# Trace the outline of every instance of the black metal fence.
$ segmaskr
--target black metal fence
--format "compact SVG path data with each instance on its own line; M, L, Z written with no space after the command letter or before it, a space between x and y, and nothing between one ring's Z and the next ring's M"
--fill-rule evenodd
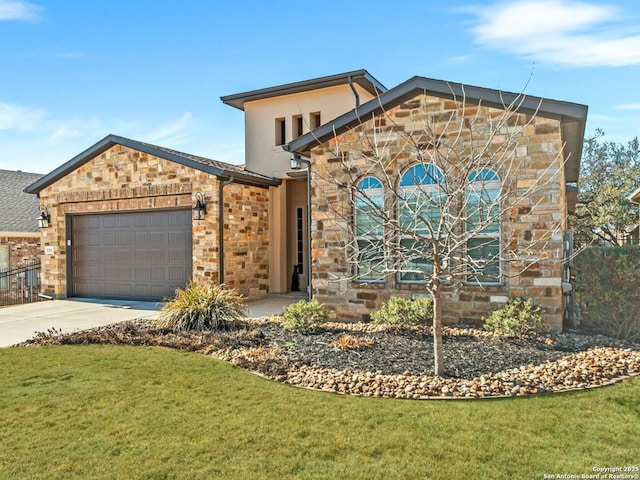
M40 290L40 270L41 266L38 260L33 262L25 263L9 269L0 270L0 306L4 306L11 305L36 302L42 300L39 296Z

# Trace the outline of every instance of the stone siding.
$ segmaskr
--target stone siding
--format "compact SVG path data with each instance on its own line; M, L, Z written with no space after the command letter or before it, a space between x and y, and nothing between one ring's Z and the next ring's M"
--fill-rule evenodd
M194 280L209 279L217 283L219 276L219 241L218 204L220 180L210 174L123 146L116 145L66 175L40 192L41 204L47 208L51 217L51 227L42 230L42 252L47 245L53 247L53 254L42 255L42 276L43 292L61 298L67 297L67 266L66 243L68 235L66 221L66 215L115 212L149 211L159 209L192 209L195 202L195 193L200 192L204 195L208 213L203 221L193 222L192 233L193 263L192 268ZM237 286L241 293L250 297L263 289L251 287L246 288L234 280L229 285ZM260 200L258 208L267 208ZM247 193L247 201L255 197ZM264 236L268 243L268 229L265 225L267 232ZM249 190L261 190L253 187L245 187Z
M269 220L268 216L269 190L237 184L232 184L224 187L224 204L225 222L224 226L225 254L224 283L251 299L263 297L268 293L269 285Z
M347 256L345 238L352 222L351 199L340 183L352 182L364 175L374 175L394 185L398 184L401 172L416 162L420 151L434 151L458 135L456 155L463 159L473 144L477 152L484 144L488 160L495 151L511 157L508 171L499 171L503 186L510 196L506 204L513 205L502 217L502 248L523 260L503 265L503 281L498 285L464 285L454 292L446 292L443 312L445 323L479 323L482 316L512 298L527 297L545 308L545 322L556 331L562 328L562 233L566 228L566 209L560 125L556 120L513 113L496 132L493 126L504 118L503 110L466 104L450 100L420 95L312 150L313 180L312 248L315 296L334 310L340 319L367 320L370 312L392 296L424 295L426 291L422 285L399 283L394 275L388 275L384 283L367 285L354 281L354 264ZM387 158L385 165L373 167L368 157ZM407 141L408 135L417 143L412 145ZM379 144L371 143L374 137Z

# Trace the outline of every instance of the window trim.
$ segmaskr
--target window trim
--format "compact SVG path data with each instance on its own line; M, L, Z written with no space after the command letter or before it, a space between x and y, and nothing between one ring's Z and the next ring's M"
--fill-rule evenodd
M292 128L294 129L293 134L293 139L294 139L298 138L304 134L304 123L303 116L301 115L296 115L292 116Z
M322 112L319 111L315 112L311 112L309 115L309 120L310 130L314 130L322 125L321 117L321 113Z
M275 146L281 146L286 144L286 117L280 117L275 119Z

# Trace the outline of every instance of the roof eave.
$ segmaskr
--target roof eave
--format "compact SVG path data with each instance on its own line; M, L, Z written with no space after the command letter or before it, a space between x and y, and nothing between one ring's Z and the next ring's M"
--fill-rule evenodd
M638 204L640 204L640 187L639 187L630 194L628 198L630 202Z
M314 130L296 139L283 147L287 151L309 156L311 148L368 120L374 116L417 95L420 90L436 96L503 109L511 105L518 112L559 119L562 125L562 133L565 144L565 176L568 183L577 182L588 106L584 105L507 92L415 76L393 88L357 108Z
M379 93L387 91L387 88L368 72L363 69L353 71L291 83L223 96L219 98L224 103L240 110L244 110L244 104L248 102L285 95L300 93L317 89L346 84L350 81L358 84L373 95L378 95Z
M240 171L224 169L202 163L175 153L159 149L154 146L112 134L105 137L95 144L74 157L59 167L24 189L25 193L37 194L44 189L91 159L103 153L117 144L129 148L201 171L217 177L227 179L233 176L236 183L266 188L266 187L279 185L282 181L265 177L261 177Z

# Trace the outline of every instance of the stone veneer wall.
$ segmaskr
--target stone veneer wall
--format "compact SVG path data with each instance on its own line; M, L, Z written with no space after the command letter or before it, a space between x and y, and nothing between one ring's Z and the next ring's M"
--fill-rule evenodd
M181 208L191 209L195 203L194 192L204 193L208 213L205 220L195 222L192 228L193 280L208 279L218 282L219 237L218 222L218 194L220 183L216 177L203 172L122 146L116 145L78 168L40 192L41 206L46 206L51 216L51 227L42 230L42 252L46 246L52 246L54 253L50 255L41 255L43 292L62 298L67 297L67 281L66 232L65 215ZM245 289L241 282L231 278L229 285L238 287L242 294L249 296L265 289L252 286ZM260 200L258 208L267 208ZM246 187L248 192L261 189ZM268 243L268 228L267 233L263 235ZM248 193L247 200L254 198Z
M350 200L337 183L365 174L387 176L398 180L401 172L416 161L416 149L406 147L406 132L419 142L433 142L434 134L447 136L451 129L467 119L474 124L474 140L476 146L489 143L492 150L515 134L518 143L513 147L515 177L505 179L505 172L499 172L506 188L511 192L521 193L532 186L536 186L532 195L521 199L504 215L502 223L502 243L504 248L522 255L526 252L535 254L540 260L520 274L524 262L515 262L503 267L503 284L482 287L466 285L457 291L448 293L443 309L445 323L478 324L483 316L511 298L525 297L546 308L545 321L553 329L562 330L562 233L566 228L566 200L563 187L564 177L561 155L562 144L559 121L520 114L514 115L498 134L489 140L486 132L490 131L490 124L505 114L501 110L462 104L456 101L420 95L374 119L380 147L389 160L385 172L370 171L371 165L363 156L375 150L368 142L374 129L373 119L312 150L313 179L312 247L315 296L334 310L339 318L363 320L391 296L408 296L427 293L420 285L399 284L395 278L387 278L384 284L366 285L352 281L354 269L346 254L344 237L349 231L347 222L351 221ZM336 150L347 159L350 173L336 159ZM469 131L463 135L463 141L469 141ZM552 174L556 177L550 182L543 181ZM429 133L424 125L432 129Z
M268 293L269 285L269 220L268 216L269 196L269 190L237 184L231 184L224 187L224 204L225 222L224 226L225 256L224 283L251 299L263 297Z
M33 233L11 232L0 232L0 245L9 245L9 268L15 267L23 263L35 261L39 259L40 251L40 232Z

